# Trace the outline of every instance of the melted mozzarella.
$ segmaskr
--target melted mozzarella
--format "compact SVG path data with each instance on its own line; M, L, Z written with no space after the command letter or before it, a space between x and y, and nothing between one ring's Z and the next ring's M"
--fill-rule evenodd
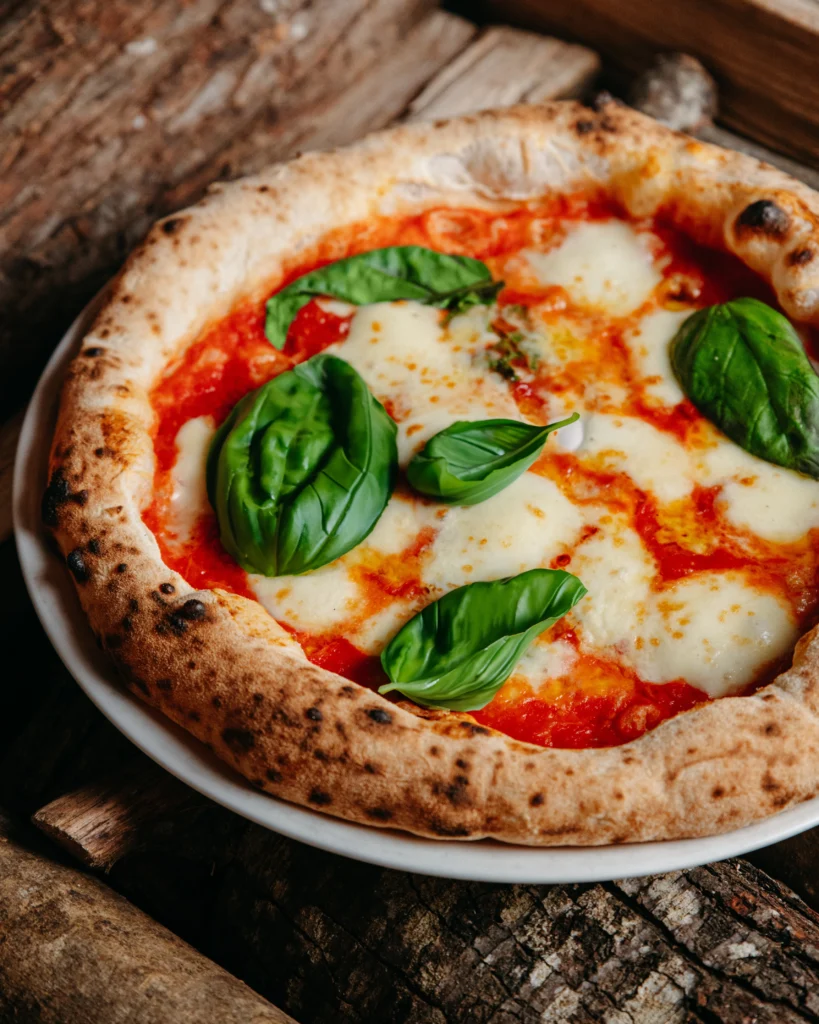
M536 691L548 681L562 679L569 675L577 659L577 653L571 644L562 640L550 642L540 638L535 640L520 659L515 668L513 678L525 682Z
M773 542L786 543L798 540L810 529L819 528L819 483L790 470L770 464L746 452L719 434L714 444L703 453L698 467L704 481L721 487L720 506L723 513L732 524Z
M170 526L177 542L183 543L189 539L197 520L208 509L205 468L208 450L215 430L214 419L208 415L189 420L180 429L176 438L177 456L172 473L172 490L170 504Z
M648 395L665 405L672 406L682 402L685 396L677 381L671 366L669 355L669 345L681 325L691 314L692 310L670 311L661 309L648 314L641 319L637 327L626 332L626 341Z
M558 285L564 287L575 303L601 310L613 316L625 316L641 306L649 297L661 279L645 237L622 221L612 220L604 222L581 222L571 226L561 244L546 253L529 250L526 254L529 263L539 281L545 285Z
M584 645L589 651L621 647L639 632L645 619L651 592L651 581L655 572L654 562L624 515L603 517L597 532L577 549L568 568L581 579L589 593L570 613L571 620L580 626Z
M690 458L686 449L669 434L636 417L593 414L586 420L584 441L579 452L595 468L626 473L641 489L652 493L663 502L671 502L688 495L692 486Z
M507 385L498 375L488 373L483 351L491 338L486 337L486 309L478 309L471 315L454 318L448 330L442 328L440 311L414 302L376 304L360 308L353 318L347 340L328 349L353 365L364 378L378 399L386 403L398 422L399 460L403 466L431 436L457 420L500 417L522 419Z
M629 651L629 660L643 679L662 683L681 678L715 697L736 692L752 682L762 667L787 653L796 641L798 632L789 609L772 594L762 592L745 582L739 573L702 573L679 581L655 595L644 628Z
M441 527L432 548L432 554L424 573L424 581L443 590L480 580L492 580L514 575L549 563L551 559L573 544L582 525L581 514L552 481L527 472L498 494L480 504L449 510L441 521Z

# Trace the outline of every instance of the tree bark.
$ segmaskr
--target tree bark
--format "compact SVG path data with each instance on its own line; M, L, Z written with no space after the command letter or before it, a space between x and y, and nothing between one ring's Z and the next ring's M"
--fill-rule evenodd
M32 848L29 839L0 812L0 1022L36 1021L40 1024L169 1024L294 1024L292 1019L93 878L46 858Z

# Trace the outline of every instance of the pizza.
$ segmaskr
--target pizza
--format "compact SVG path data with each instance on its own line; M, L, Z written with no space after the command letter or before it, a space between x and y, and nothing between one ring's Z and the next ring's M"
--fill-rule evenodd
M805 186L748 157L702 144L611 102L595 111L570 102L486 112L446 122L398 127L343 150L303 156L248 179L213 187L199 204L158 223L121 272L67 374L42 512L59 544L93 630L132 691L189 731L261 790L332 815L427 836L547 845L619 843L719 833L813 797L819 788L819 689L819 380L810 363L819 322L819 198Z

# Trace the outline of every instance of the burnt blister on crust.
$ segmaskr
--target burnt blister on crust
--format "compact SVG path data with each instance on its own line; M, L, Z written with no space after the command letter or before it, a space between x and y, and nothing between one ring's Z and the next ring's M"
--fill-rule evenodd
M90 579L91 573L84 556L83 549L78 547L71 551L66 558L66 563L69 569L78 583L85 583Z
M793 267L804 266L811 262L815 255L813 250L807 247L803 247L792 251L788 254L787 259L788 264Z
M789 214L772 200L762 199L749 204L738 216L736 222L737 233L755 232L775 238L780 238L786 235L791 223Z
M82 507L86 505L89 497L88 491L84 489L72 492L70 485L62 469L56 469L52 475L44 493L41 505L41 517L44 524L49 527L56 529L59 525L59 512L61 507L69 502Z

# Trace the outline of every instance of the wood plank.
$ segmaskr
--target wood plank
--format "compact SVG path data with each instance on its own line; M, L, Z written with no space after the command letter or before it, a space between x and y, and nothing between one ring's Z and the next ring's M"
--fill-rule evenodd
M32 842L31 836L0 812L0 1022L36 1021L45 1024L169 1024L295 1024L293 1019L162 927L96 879L54 861Z
M87 0L79 8L72 0L26 1L10 9L0 6L0 365L4 385L0 394L0 418L7 418L31 386L54 343L157 217L192 201L209 181L238 175L282 157L277 132L305 112L329 105L368 70L381 64L433 4L429 0L221 0ZM245 148L230 149L236 140L249 140Z
M482 7L489 15L592 45L617 68L632 75L642 71L659 51L680 50L698 57L719 81L721 96L721 120L732 129L809 162L819 159L819 79L816 73L819 48L819 5L813 0L689 0L659 5L653 0L511 0L484 0Z
M556 39L499 26L487 29L477 41L433 78L409 107L407 120L432 119L461 115L488 108L509 106L514 103L578 97L587 92L599 70L600 62L597 54L587 48L568 44Z

